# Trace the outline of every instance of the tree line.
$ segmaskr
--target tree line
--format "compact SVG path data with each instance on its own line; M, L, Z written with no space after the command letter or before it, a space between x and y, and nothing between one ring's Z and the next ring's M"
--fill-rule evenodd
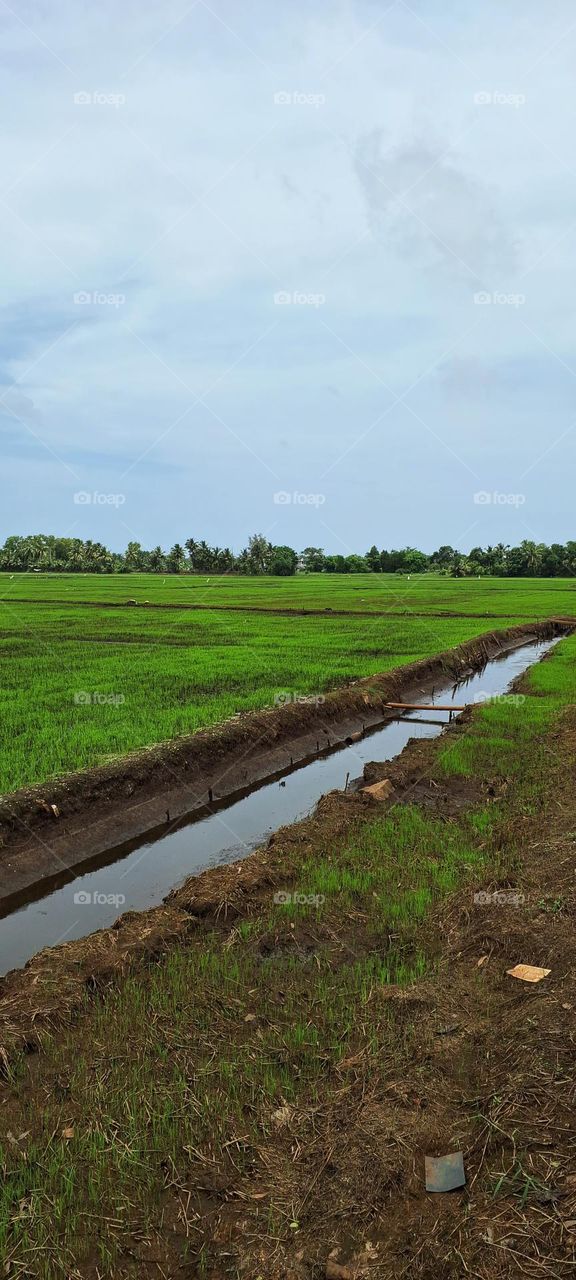
M576 575L576 541L548 545L525 540L515 547L500 543L485 548L474 547L467 555L446 544L431 554L409 547L398 550L379 550L375 544L363 555L327 555L322 548L308 546L299 554L290 546L273 544L259 533L249 538L247 546L237 555L228 547L209 546L206 541L190 538L165 552L159 545L147 551L136 541L130 541L124 553L110 551L102 543L51 535L9 536L0 550L0 570L14 572L72 572L109 573L152 572L166 574L192 574L221 573L255 575L292 576L297 572L353 574L375 572L406 574L430 572L459 577L566 577Z

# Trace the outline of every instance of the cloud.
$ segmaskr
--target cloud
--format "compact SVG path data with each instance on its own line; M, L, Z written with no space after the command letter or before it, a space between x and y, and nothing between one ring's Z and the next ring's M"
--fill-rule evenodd
M19 16L4 15L0 105L11 126L0 138L0 231L3 247L0 396L6 396L2 424L14 480L3 497L4 532L26 532L30 509L17 499L18 479L46 474L41 510L47 531L62 528L73 466L82 487L117 492L119 477L129 469L130 514L141 541L180 538L191 509L198 534L236 545L267 519L272 472L282 476L277 488L321 491L319 476L330 469L330 526L348 544L450 541L445 521L466 527L453 477L479 462L496 470L503 438L511 457L541 433L543 406L549 406L548 437L562 436L570 401L575 237L571 227L576 188L568 126L574 101L572 11L560 0L551 17L531 0L505 8L487 0L479 26L476 6L397 5L389 12L372 1L272 9L261 0L188 5L187 0L82 6L24 0ZM569 537L571 436L553 454L566 462L549 493L546 467L540 473L551 524L567 524L540 534ZM310 510L294 510L293 541L328 543ZM522 309L474 306L475 290L525 293ZM477 90L525 92L523 109L474 103ZM326 297L323 306L274 304L277 291ZM117 527L115 546L127 541L116 511L105 515ZM397 490L410 473L410 505ZM438 499L427 502L431 480Z
M0 417L16 417L21 420L33 422L38 420L39 415L33 400L13 386L4 386L0 385Z
M360 138L355 149L355 168L364 193L372 227L377 236L392 234L401 253L411 259L415 254L424 265L433 266L440 262L465 281L508 278L518 267L518 245L497 205L497 198L484 183L468 174L444 153L443 147L414 140L386 150L381 131L375 131Z

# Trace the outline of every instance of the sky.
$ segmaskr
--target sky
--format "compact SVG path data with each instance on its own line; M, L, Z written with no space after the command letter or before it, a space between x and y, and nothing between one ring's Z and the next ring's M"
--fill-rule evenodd
M0 535L38 533L97 539L120 551L132 540L165 547L192 537L239 550L256 530L275 543L345 554L381 547L453 545L461 550L500 541L563 541L576 536L572 515L576 418L574 326L576 235L576 157L574 153L576 14L568 0L483 0L353 0L276 5L267 0L98 0L0 0L0 232L2 267L0 334L0 432L4 475Z

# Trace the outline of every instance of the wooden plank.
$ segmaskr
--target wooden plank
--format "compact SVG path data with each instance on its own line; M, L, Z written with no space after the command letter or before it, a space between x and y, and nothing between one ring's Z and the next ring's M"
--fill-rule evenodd
M466 710L469 704L444 706L439 704L411 704L403 703L389 702L385 704L390 709L413 710L436 711L449 712Z

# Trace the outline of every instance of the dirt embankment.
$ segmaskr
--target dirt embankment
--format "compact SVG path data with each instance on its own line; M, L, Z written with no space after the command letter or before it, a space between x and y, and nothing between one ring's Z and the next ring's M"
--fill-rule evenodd
M544 622L485 633L453 649L356 682L322 696L240 715L199 732L134 752L105 765L52 779L35 787L21 789L0 798L0 869L15 849L34 845L39 856L41 848L69 838L71 857L80 836L88 842L84 857L142 835L164 820L168 808L172 820L241 791L343 741L351 734L390 719L387 701L419 696L433 685L457 679L511 647L560 634L576 625L576 619L551 619ZM65 845L59 848L60 864L67 859Z
M404 609L366 609L322 607L314 608L295 605L291 607L242 604L233 605L221 603L216 599L211 603L184 603L175 601L123 600L85 600L66 598L31 598L20 597L13 603L30 605L92 608L101 610L118 609L131 611L135 608L166 611L183 611L234 612L245 614L297 617L346 617L350 618L361 617L373 618L384 617L408 618L414 616L415 610L408 606ZM480 612L464 612L448 609L426 610L420 615L426 618L446 618L497 619L498 615L485 610ZM507 618L525 618L527 614L508 612ZM5 601L0 596L0 604Z

